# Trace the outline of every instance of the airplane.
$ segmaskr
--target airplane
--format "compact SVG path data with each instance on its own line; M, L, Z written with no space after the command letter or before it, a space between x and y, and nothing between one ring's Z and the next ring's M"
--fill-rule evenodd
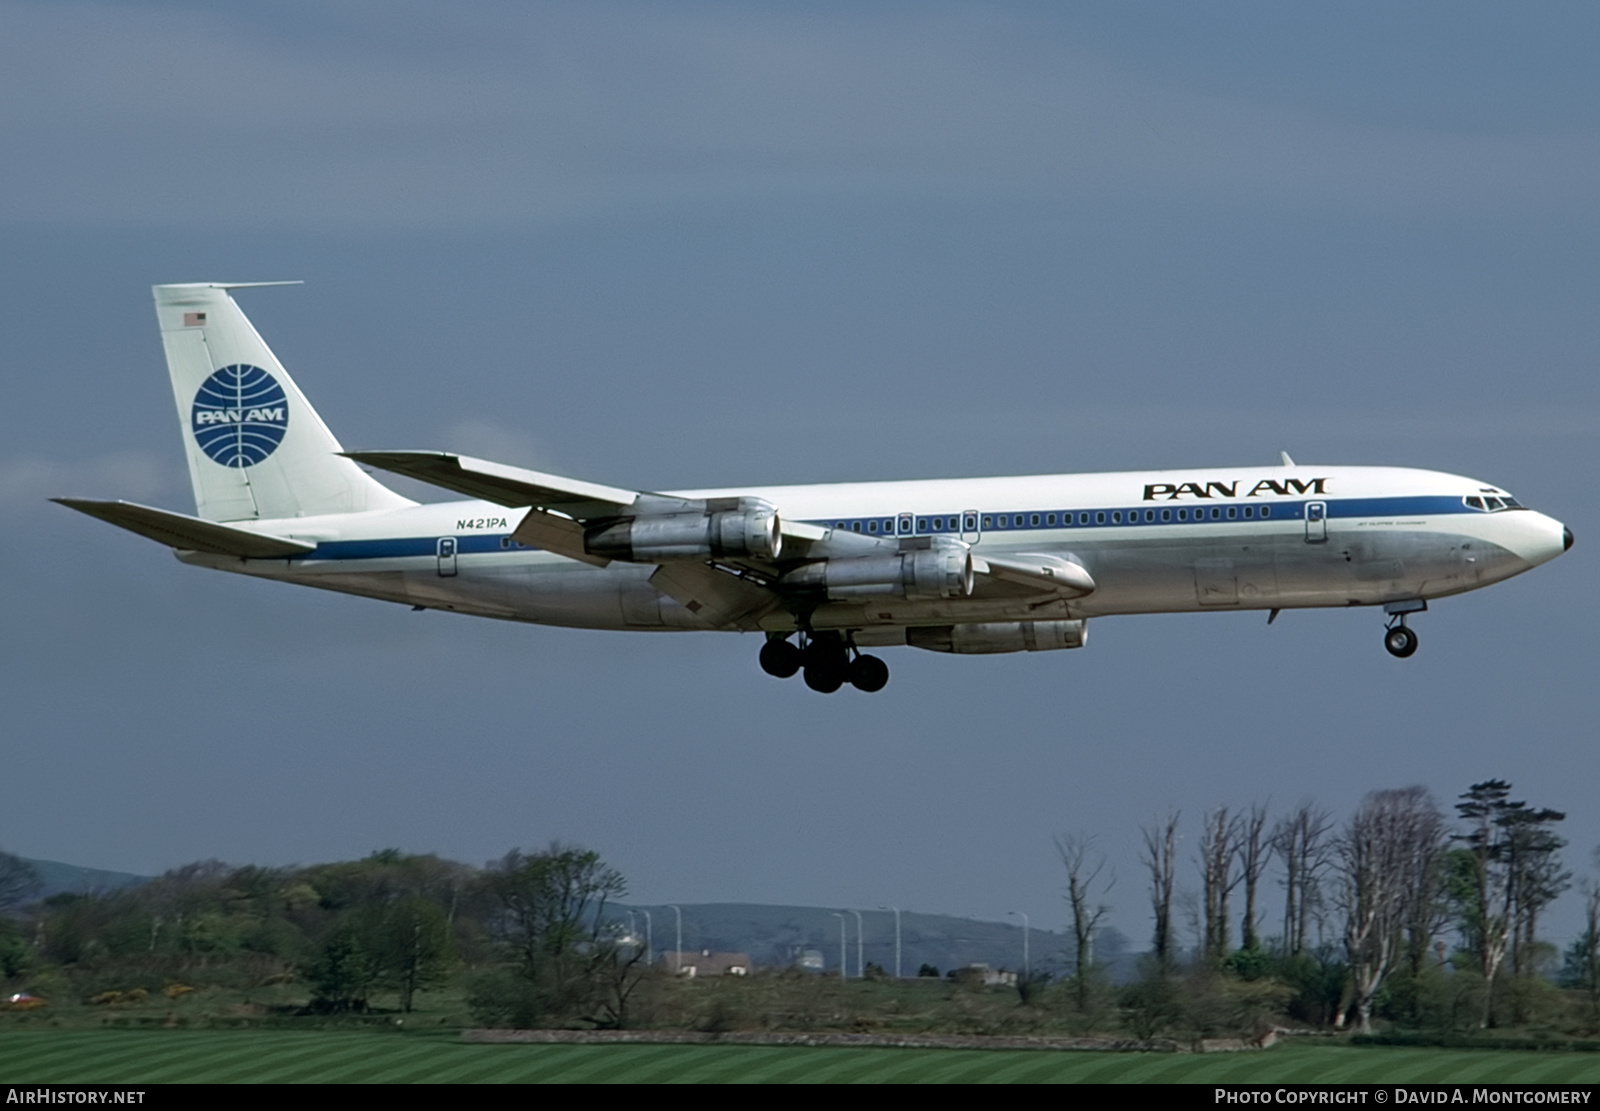
M613 630L737 631L761 634L760 665L770 676L802 678L816 692L883 689L888 665L862 649L904 646L963 655L1082 648L1090 619L1123 614L1267 610L1269 624L1285 609L1355 606L1383 607L1387 652L1409 658L1419 643L1407 620L1431 602L1518 575L1571 549L1573 532L1495 486L1452 474L1394 467L1297 465L1285 452L1276 466L663 491L623 489L439 451L345 451L240 309L232 292L276 283L157 284L153 293L197 506L194 516L127 502L63 497L54 501L171 547L184 563L464 614L549 625ZM469 500L419 504L381 484L367 468L431 483Z

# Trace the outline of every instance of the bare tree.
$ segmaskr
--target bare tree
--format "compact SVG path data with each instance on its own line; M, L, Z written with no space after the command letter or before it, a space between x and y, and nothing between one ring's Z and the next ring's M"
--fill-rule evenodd
M1413 920L1416 893L1434 886L1448 839L1444 817L1423 787L1369 793L1338 842L1338 893L1345 920L1344 943L1351 976L1352 1000L1363 1033L1370 1031L1373 1002L1384 980L1399 958L1408 924ZM1340 1013L1335 1023L1342 1026L1345 1015Z
M1252 805L1249 812L1239 818L1238 856L1242 879L1245 887L1245 909L1242 925L1242 949L1255 950L1260 947L1257 910L1257 899L1259 884L1271 854L1271 846L1266 837L1267 807L1263 805Z
M1153 941L1153 950L1159 972L1163 975L1170 973L1175 949L1172 922L1172 906L1177 862L1176 845L1181 812L1174 809L1152 826L1142 827L1144 846L1142 860L1150 875L1150 893L1155 923Z
M1231 935L1229 897L1242 877L1234 872L1240 833L1239 819L1230 816L1229 807L1223 806L1208 813L1202 825L1200 852L1204 922L1203 954L1208 963L1217 964L1227 955Z
M1272 848L1284 863L1286 893L1283 943L1285 955L1295 957L1308 950L1310 926L1320 904L1320 881L1330 862L1329 833L1334 829L1331 813L1305 801L1296 810L1276 824L1271 835Z
M1090 835L1056 836L1055 845L1068 877L1068 900L1072 916L1075 942L1075 991L1079 1011L1087 1008L1089 1000L1089 978L1093 965L1093 938L1098 925L1111 908L1105 904L1093 905L1091 891L1107 864L1104 855L1094 850L1094 838ZM1106 882L1102 895L1114 884L1114 877Z

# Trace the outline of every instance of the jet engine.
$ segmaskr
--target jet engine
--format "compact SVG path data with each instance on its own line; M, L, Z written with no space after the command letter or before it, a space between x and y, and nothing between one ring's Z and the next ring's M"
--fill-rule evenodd
M878 596L901 596L911 599L947 599L970 596L974 588L975 574L971 553L968 549L947 547L916 550L880 555L831 559L805 565L786 575L781 582L788 586L824 588L830 600Z
M782 544L780 520L775 507L759 498L723 498L706 500L702 509L638 515L599 523L585 529L584 548L590 554L616 560L645 563L744 557L771 561L779 556Z
M1082 647L1087 641L1087 622L1083 620L1052 620L913 627L906 630L906 642L911 646L933 651L960 654L992 654L1026 651L1042 651Z

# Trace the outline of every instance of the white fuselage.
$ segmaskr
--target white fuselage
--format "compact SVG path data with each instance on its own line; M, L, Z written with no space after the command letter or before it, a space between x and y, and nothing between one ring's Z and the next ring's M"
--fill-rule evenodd
M911 626L1080 618L1137 613L1375 605L1430 599L1478 588L1530 569L1565 550L1562 524L1521 506L1502 508L1505 492L1468 478L1410 468L1285 466L1273 467L811 485L670 492L688 498L755 496L775 504L784 519L870 536L940 535L967 542L976 556L1022 553L1062 556L1087 568L1097 589L1072 600L980 586L970 597L934 600L886 596L823 602L805 616L811 628L854 630L860 643L903 643L893 632ZM517 544L510 537L525 512L477 500L409 506L359 513L241 522L241 527L317 544L304 558L254 560L183 552L188 562L430 608L544 624L603 629L706 629L708 625L649 583L654 565L618 563L597 567ZM794 612L764 616L759 627L776 632L798 627Z

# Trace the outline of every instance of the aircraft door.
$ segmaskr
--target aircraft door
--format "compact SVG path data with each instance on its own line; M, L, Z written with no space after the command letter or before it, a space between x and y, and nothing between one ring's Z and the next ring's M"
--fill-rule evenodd
M436 548L438 575L442 577L449 577L457 575L457 537L443 537L438 539Z
M961 519L961 539L970 544L977 544L981 538L980 517L978 510L968 510L963 513Z
M1327 540L1326 526L1326 502L1307 502L1305 508L1305 542L1310 543L1321 543Z

